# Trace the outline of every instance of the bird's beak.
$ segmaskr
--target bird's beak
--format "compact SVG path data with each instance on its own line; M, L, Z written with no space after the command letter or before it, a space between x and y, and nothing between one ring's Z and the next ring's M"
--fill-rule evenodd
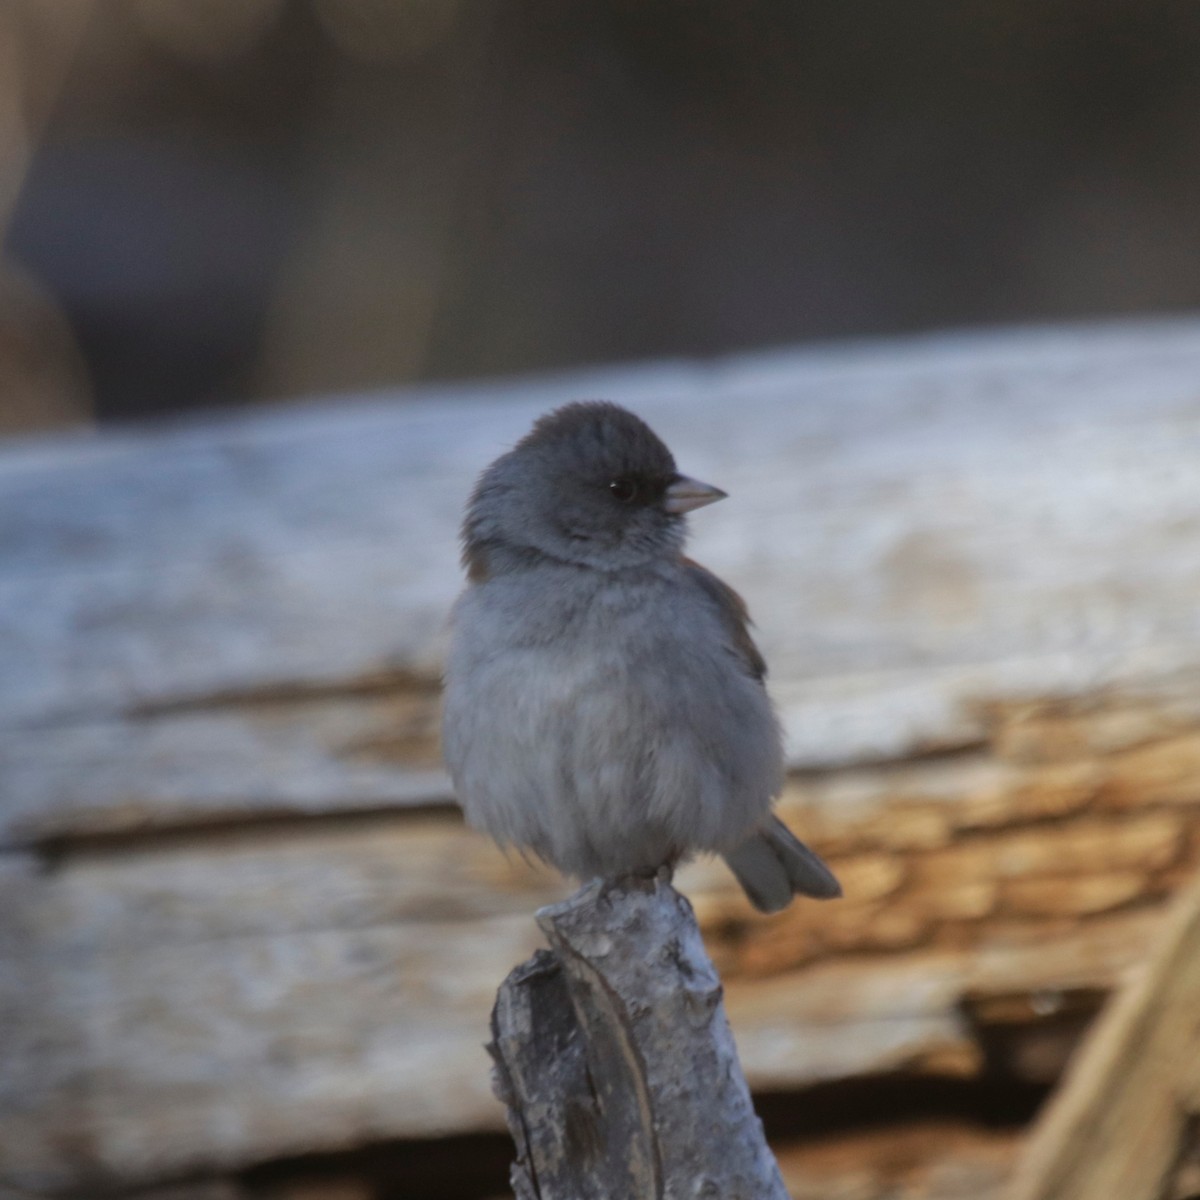
M685 476L678 476L666 489L664 507L669 514L680 515L720 500L726 498L727 493L713 486Z

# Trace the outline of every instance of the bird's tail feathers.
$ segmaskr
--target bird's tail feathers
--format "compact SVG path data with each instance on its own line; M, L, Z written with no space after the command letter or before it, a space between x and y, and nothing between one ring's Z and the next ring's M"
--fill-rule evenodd
M800 840L777 818L772 816L748 838L724 857L726 861L754 906L761 911L769 913L781 910L789 904L795 893L819 899L841 897L842 889L833 873L821 858Z

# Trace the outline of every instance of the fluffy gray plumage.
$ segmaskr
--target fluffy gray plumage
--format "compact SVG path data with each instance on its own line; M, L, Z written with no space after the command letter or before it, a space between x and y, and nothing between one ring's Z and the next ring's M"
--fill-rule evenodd
M529 435L482 474L469 503L462 535L469 585L455 606L445 681L443 751L468 820L500 842L531 851L571 876L612 878L671 866L699 850L723 854L755 906L769 912L784 907L796 892L825 898L841 892L825 864L770 814L784 777L780 731L763 683L765 667L748 633L746 610L733 590L682 554L686 511L724 495L679 475L669 450L641 419L611 403L579 403L558 409L539 420Z

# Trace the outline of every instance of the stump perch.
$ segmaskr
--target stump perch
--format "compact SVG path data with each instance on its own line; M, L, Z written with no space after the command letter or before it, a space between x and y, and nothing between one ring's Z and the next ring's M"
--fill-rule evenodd
M506 1107L517 1152L510 1179L518 1200L602 1200L620 1195L631 1200L786 1200L787 1192L752 1105L723 1005L720 979L704 948L690 903L666 882L657 880L587 885L567 901L539 910L537 919L550 944L512 972L500 988L491 1020L495 1091Z

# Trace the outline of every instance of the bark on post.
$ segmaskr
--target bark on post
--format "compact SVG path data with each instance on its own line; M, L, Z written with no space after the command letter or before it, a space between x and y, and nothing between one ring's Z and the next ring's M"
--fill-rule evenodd
M537 919L552 946L513 971L499 989L492 1022L496 1093L508 1108L508 1123L518 1149L511 1180L518 1200L703 1200L786 1200L787 1193L753 1107L724 1011L720 980L705 951L690 904L666 882L655 881L589 885L563 903L540 910Z

